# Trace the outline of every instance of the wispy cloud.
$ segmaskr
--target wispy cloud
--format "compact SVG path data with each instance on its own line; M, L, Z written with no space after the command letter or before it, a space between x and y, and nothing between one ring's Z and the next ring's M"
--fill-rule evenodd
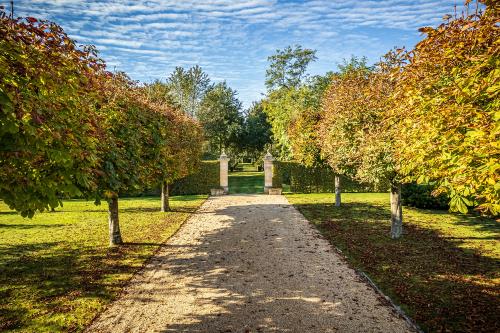
M199 64L207 70L212 77L218 80L226 79L228 83L240 91L240 96L248 106L251 100L259 97L264 90L263 84L267 57L278 48L291 44L299 43L306 47L317 49L319 60L310 68L314 74L334 69L335 64L351 54L366 55L373 61L392 47L404 43L410 46L418 40L417 27L439 24L443 15L452 11L455 0L347 0L341 1L321 0L299 1L255 0L150 0L146 1L124 0L17 0L14 5L18 16L34 16L51 20L61 24L70 35L81 43L95 44L101 51L103 57L111 67L128 72L133 78L145 81L165 77L176 66L188 66ZM0 4L8 6L8 0L0 0Z

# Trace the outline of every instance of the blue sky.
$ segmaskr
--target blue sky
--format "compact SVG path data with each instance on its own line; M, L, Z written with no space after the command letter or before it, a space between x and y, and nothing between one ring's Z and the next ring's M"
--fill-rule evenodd
M15 0L15 16L30 16L53 20L62 26L70 36L80 43L96 45L110 69L126 71L133 79L147 82L157 79L165 79L175 66L189 67L198 64L206 71L214 82L226 80L230 86L236 89L245 106L250 105L251 101L260 99L265 90L264 83L267 59L276 49L296 44L317 50L318 59L310 68L310 74L322 74L329 70L334 70L339 62L351 55L367 56L370 62L375 62L392 47L413 46L421 37L417 29L422 26L439 24L445 14L453 12L455 2L460 7L463 2L451 0L416 0L412 1L390 0L338 0L287 1L271 0L211 0L197 1L163 0L136 1L126 0L101 1L70 0ZM8 6L9 1L0 0L0 4Z

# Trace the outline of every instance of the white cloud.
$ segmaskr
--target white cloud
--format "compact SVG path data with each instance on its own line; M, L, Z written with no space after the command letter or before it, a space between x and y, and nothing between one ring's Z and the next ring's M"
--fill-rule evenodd
M227 78L229 84L236 84L247 102L262 91L267 57L278 48L291 44L299 43L310 48L318 48L320 61L311 68L317 72L334 67L335 60L353 53L366 54L373 58L378 56L390 48L381 33L398 33L400 41L406 42L416 35L416 28L425 25L438 24L444 14L453 10L454 0L345 0L341 1L325 0L295 1L257 0L89 0L17 0L16 13L23 16L33 16L53 20L61 24L70 35L81 43L91 43L97 45L110 66L130 73L134 78L147 79L162 77L176 66L200 64L215 78ZM0 5L8 5L8 0L0 0Z

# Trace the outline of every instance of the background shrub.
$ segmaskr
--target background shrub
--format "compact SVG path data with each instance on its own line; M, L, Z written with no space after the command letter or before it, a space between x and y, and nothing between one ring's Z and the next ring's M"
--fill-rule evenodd
M200 164L198 169L193 173L181 179L174 181L170 188L170 195L176 195L201 194L209 194L211 188L218 188L220 185L220 165L219 161L202 161Z
M402 201L403 205L420 208L437 209L449 209L449 197L445 194L441 194L437 196L433 196L432 191L436 188L430 184L424 185L411 183L409 184L404 184L402 187Z
M274 161L273 180L273 187L283 187L283 184L290 185L290 192L305 193L315 193L334 192L334 179L335 175L330 167L307 167L297 162L286 162ZM373 186L359 183L341 175L342 192L374 192Z

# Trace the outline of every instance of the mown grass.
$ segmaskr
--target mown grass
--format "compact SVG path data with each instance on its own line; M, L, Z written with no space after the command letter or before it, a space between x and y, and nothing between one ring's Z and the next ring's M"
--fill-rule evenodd
M116 248L108 248L107 205L96 206L91 202L76 200L65 201L64 206L53 212L37 214L33 219L25 219L10 210L0 201L0 331L31 332L54 332L81 331L120 291L123 286L165 240L174 234L191 213L203 202L206 196L184 196L171 198L172 213L159 213L160 198L124 198L119 201L121 231L125 244Z
M251 164L247 163L241 163L237 165L243 170L229 173L229 193L250 193L248 194L263 193L264 191L264 172L260 172L256 171L256 167Z
M395 300L425 331L440 332L500 332L500 323L497 318L500 311L500 225L496 220L474 216L465 216L434 210L427 210L404 207L404 237L393 241L389 236L390 222L389 195L384 193L347 193L342 195L343 206L339 208L332 206L333 194L290 194L286 197L337 247L347 256L352 265L368 274L382 290Z

